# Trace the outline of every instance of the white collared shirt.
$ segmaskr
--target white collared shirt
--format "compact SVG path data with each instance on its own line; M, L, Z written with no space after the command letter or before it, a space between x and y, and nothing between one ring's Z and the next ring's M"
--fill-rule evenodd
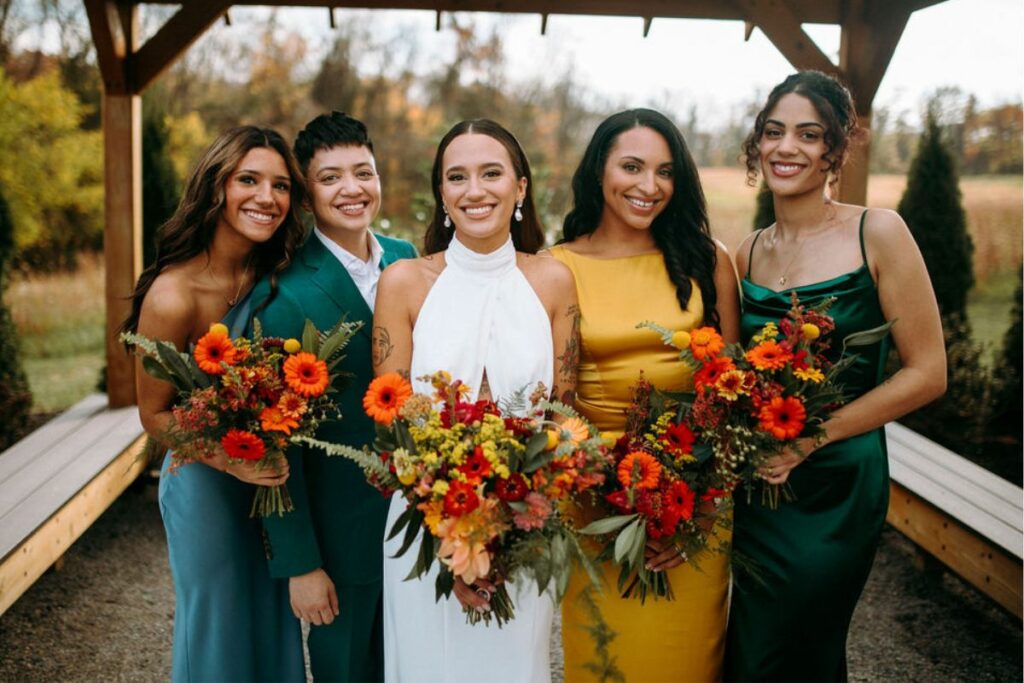
M364 261L345 249L321 232L318 228L314 227L314 233L329 251L334 255L349 274L371 311L374 309L377 286L381 272L380 266L383 254L382 246L372 232L367 232L370 251L368 260Z

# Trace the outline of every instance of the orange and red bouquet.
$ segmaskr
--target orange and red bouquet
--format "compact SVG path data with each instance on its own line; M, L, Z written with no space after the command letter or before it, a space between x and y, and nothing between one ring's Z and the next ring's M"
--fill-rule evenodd
M561 512L563 500L603 483L609 456L599 433L567 406L545 400L543 386L528 397L523 392L500 403L466 400L467 387L444 372L420 379L431 382L433 395L415 393L410 382L395 372L374 379L364 398L364 409L377 424L377 435L372 452L306 439L331 454L349 457L362 467L370 483L386 494L396 493L408 500L408 507L389 532L389 539L402 534L401 556L419 540L413 576L424 576L438 559L437 598L451 594L456 577L471 585L479 578L535 581L540 592L552 586L556 600L564 596L574 560L593 570L581 549L574 529ZM466 611L469 623L495 619L499 626L514 617L513 606L504 583L499 582L488 612Z
M836 325L828 314L831 298L813 307L804 307L793 293L791 307L783 319L766 323L751 339L746 348L738 344L727 345L713 327L701 327L689 333L671 331L650 323L641 324L661 333L664 341L680 350L680 359L694 369L694 393L687 420L701 441L710 445L726 488L742 484L749 498L765 462L788 448L799 452L798 438L822 438L822 425L845 400L839 376L856 358L846 352L849 347L873 343L888 333L890 324L848 335L838 353L830 353L830 336ZM769 485L762 481L762 503L776 508L781 497L791 496L788 486Z
M362 324L341 322L327 333L320 333L307 320L302 340L262 337L259 321L254 321L254 336L231 338L227 326L215 322L189 353L179 352L172 344L134 334L122 334L122 340L134 346L147 373L174 385L179 394L172 411L173 423L161 439L172 451L173 468L225 453L231 461L253 461L257 469L281 467L285 449L299 437L312 436L322 421L339 415L331 394L340 388L341 374L332 371L342 357L340 353ZM257 487L251 514L264 516L287 513L293 507L284 485L269 487Z
M605 542L597 559L614 562L619 565L618 590L624 597L637 597L643 602L651 593L656 598L674 599L667 573L646 569L645 552L651 542L662 548L673 548L687 561L698 566L702 554L727 551L729 542L721 534L728 529L731 500L711 449L696 442L695 435L686 420L689 407L682 399L686 396L660 392L642 377L633 387L625 433L615 443L610 472L600 489L599 508L609 514L586 526L581 533L600 537Z

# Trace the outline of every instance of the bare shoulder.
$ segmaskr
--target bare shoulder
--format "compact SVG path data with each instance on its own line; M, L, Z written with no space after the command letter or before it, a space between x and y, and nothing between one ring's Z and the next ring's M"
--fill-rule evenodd
M872 208L867 210L864 219L863 233L866 246L873 255L880 256L892 255L898 257L899 253L892 253L892 250L902 248L914 242L913 238L905 222L897 212L889 209Z
M407 287L414 287L428 283L435 279L444 266L443 255L437 254L410 259L402 259L391 264L381 273L381 286L402 288Z
M517 264L527 278L532 281L545 287L557 288L575 286L575 280L571 270L563 263L551 255L549 250L536 255L519 252L517 256Z
M759 230L755 230L746 236L737 248L734 260L738 271L741 277L745 275L749 268L749 258L752 247L760 232ZM721 258L721 251L718 251L719 258ZM722 249L721 243L719 243L719 249Z
M166 320L191 320L198 308L191 275L186 268L176 268L172 267L161 273L153 282L143 301L142 308L143 315Z

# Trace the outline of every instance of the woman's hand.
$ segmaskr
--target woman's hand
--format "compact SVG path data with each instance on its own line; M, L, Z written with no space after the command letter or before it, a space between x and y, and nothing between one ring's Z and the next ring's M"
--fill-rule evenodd
M788 448L765 462L758 472L762 479L769 484L777 485L785 483L788 479L790 472L803 462L808 456L822 444L816 442L814 438L807 437L797 441L799 449Z
M658 541L648 540L645 550L645 565L647 570L658 572L670 569L683 564L687 559L684 552L675 544Z
M246 461L232 460L221 450L218 454L202 461L213 468L231 475L248 484L267 487L283 485L289 477L289 466L287 458L279 456L273 465L266 465L257 469L257 463L253 461Z
M464 608L484 612L490 611L490 598L497 589L496 584L483 578L479 578L471 585L466 583L460 578L456 576L454 587L455 595Z

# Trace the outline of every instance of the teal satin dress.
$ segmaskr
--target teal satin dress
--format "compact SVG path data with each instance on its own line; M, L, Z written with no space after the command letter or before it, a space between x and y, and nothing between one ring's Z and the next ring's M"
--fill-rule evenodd
M270 578L263 546L260 520L249 518L255 487L201 463L189 464L169 474L170 452L164 459L159 486L159 504L167 538L169 559L176 597L171 681L191 681L305 681L300 624L290 609L287 581ZM232 336L240 335L247 321L249 306L247 298L230 310L223 321L231 330Z
M888 463L883 429L879 429L821 447L791 472L789 479L796 499L773 510L761 505L759 491L755 491L749 504L744 491L737 491L733 539L735 554L754 566L757 576L736 568L726 648L725 679L732 681L841 681L847 678L845 645L851 617L869 575L888 506ZM834 361L847 334L880 326L885 322L874 281L866 263L855 271L818 283L777 292L744 279L741 336L747 342L768 320L780 320L789 308L791 291L809 306L829 297L837 298L830 310L837 327L831 336ZM850 401L873 388L881 381L890 342L888 337L873 345L857 348L857 360L841 377ZM861 219L861 250L863 256L863 215Z

